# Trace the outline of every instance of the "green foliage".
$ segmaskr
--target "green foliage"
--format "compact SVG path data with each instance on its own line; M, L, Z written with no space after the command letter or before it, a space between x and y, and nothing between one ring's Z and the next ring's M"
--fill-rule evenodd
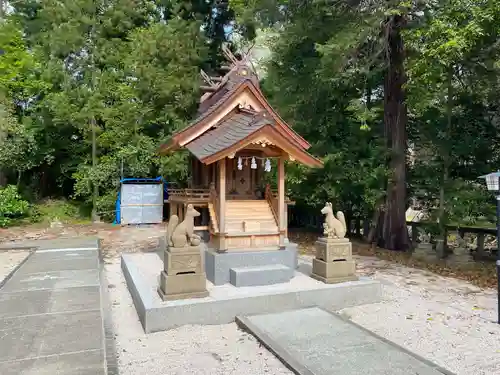
M29 98L33 102L28 122L20 116L12 121L6 138L16 140L0 147L0 156L15 155L6 166L18 176L29 170L43 182L38 196L54 193L74 197L88 206L93 200L94 185L98 190L97 210L111 220L120 177L149 177L163 174L167 181L186 180L187 170L183 155L159 157L157 153L159 145L175 131L185 126L196 109L199 89L199 68L215 57L209 49L226 39L219 28L232 17L225 11L216 16L217 25L204 18L222 5L214 3L199 8L197 16L185 12L183 7L173 6L159 7L156 1L140 1L120 0L91 2L83 0L61 2L48 0L40 4L23 4L15 1L13 17L24 28L25 38L16 42L28 57L38 57L36 67L43 66L37 76L47 83L41 96ZM97 162L95 168L92 163L92 129L96 131ZM26 43L37 53L27 54ZM205 29L204 23L213 25L211 30ZM23 36L18 27L15 36ZM32 64L22 63L33 71Z
M64 199L46 199L32 206L29 213L29 219L33 222L47 222L49 223L55 220L58 220L64 223L83 223L88 222L90 218L88 214L83 210L81 205L79 205L75 202L68 201Z
M407 73L406 96L409 118L406 129L413 157L408 163L409 177L407 183L409 195L443 221L466 224L489 221L494 209L491 198L476 179L500 163L499 101L500 37L500 1L449 0L440 2L408 1L284 1L278 0L184 1L124 0L11 1L12 12L0 25L0 110L0 183L4 175L32 200L49 196L71 197L87 208L92 204L95 186L98 192L97 209L106 219L112 219L119 178L164 176L167 181L183 185L189 178L185 152L158 157L158 146L189 122L196 110L200 83L199 68L212 72L222 61L220 46L238 33L241 44L249 45L261 26L271 53L261 86L280 115L311 143L311 152L324 160L324 169L312 170L290 163L287 175L287 192L301 205L316 208L328 200L351 217L369 217L385 197L393 173L385 126L384 92L388 50L387 34L399 19L406 50L404 65ZM58 201L31 208L32 219L78 216L74 208ZM96 132L96 166L92 162L92 130Z
M5 227L9 225L16 219L20 219L28 213L29 205L27 201L23 200L17 190L16 186L9 185L3 188L0 188L0 227Z
M287 185L291 195L299 204L317 208L326 201L330 201L350 217L366 217L371 214L376 204L384 195L383 182L387 175L384 146L381 130L382 114L379 107L371 106L372 102L380 101L380 96L368 94L373 79L362 72L358 67L337 65L332 69L338 60L343 60L342 56L333 57L335 48L346 43L339 39L342 27L333 26L340 15L333 13L325 14L324 9L310 4L293 13L293 21L286 25L270 42L272 52L263 86L274 107L292 126L312 144L311 152L323 158L324 168L317 170L308 170L304 167L291 165L287 171ZM338 43L337 47L333 46L330 41ZM349 43L356 43L354 36Z
M317 0L308 3L272 0L252 1L233 0L231 4L240 20L257 26L272 27L279 31L271 44L272 55L269 62L265 84L275 106L293 126L311 142L313 152L324 156L325 166L321 171L308 171L303 168L292 168L288 183L296 200L316 206L326 200L331 200L352 215L366 215L373 211L384 195L384 185L392 170L385 167L390 156L384 153L383 111L384 71L387 65L388 48L385 41L388 23L402 16L403 38L408 51L404 66L409 70L406 86L410 123L407 128L413 159L409 166L408 190L417 203L436 214L440 201L440 190L444 191L443 205L445 213L439 220L470 224L492 213L491 199L477 183L477 176L486 173L499 162L498 103L491 93L498 89L499 34L499 2L483 1L472 4L466 0L452 0L438 3L415 1L371 2L360 7L358 2L329 2ZM451 85L452 98L448 101L450 68L453 73Z
M36 166L39 161L36 157L38 150L38 146L36 138L36 130L31 127L29 123L29 118L25 118L25 123L18 122L5 99L0 99L0 130L2 137L0 144L0 164L3 168L7 168L17 172L19 176L24 172L31 169Z

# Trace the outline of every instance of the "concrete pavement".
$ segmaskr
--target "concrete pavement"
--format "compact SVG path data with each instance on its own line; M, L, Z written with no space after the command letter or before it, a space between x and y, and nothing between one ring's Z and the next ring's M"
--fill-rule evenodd
M23 245L27 247L38 248L6 282L0 290L0 375L105 375L107 371L106 354L105 315L100 284L101 275L97 240L84 240L62 240L43 242L38 246L37 242Z

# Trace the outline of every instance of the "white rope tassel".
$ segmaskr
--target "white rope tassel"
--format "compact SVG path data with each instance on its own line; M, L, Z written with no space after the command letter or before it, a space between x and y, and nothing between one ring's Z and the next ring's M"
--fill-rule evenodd
M266 159L265 164L264 170L267 172L270 172L271 170L271 163L269 159Z
M257 169L257 164L255 158L256 157L252 157L251 164L251 169Z

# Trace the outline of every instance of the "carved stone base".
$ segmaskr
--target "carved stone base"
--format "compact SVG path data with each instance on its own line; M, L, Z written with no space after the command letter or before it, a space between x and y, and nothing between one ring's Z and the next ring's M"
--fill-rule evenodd
M168 300L172 300L194 298L201 298L206 297L210 294L206 289L206 277L205 273L194 274L168 275L163 271L160 276L160 285L158 289L159 296L165 301Z
M325 262L332 262L338 260L352 260L352 245L348 238L339 238L339 239L320 237L315 243L316 254L316 258Z
M170 253L196 253L194 252L200 253L200 247L199 245L197 246L192 246L178 247L168 246L167 249Z
M190 272L199 274L203 272L202 265L202 260L200 251L199 247L194 247L189 248L185 247L183 252L172 252L170 248L164 252L164 270L167 274L171 276L176 275L180 273L186 273ZM188 251L194 248L195 251Z
M315 258L312 264L313 265L311 277L315 279L323 282L329 284L350 281L358 280L358 278L355 274L355 264L354 260L343 260L328 262L323 261Z

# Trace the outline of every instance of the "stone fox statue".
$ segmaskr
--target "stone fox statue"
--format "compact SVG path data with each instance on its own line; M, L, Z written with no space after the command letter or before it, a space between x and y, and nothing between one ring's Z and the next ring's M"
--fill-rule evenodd
M175 247L197 246L200 244L201 240L200 236L194 234L194 217L200 216L199 212L195 210L193 206L189 204L186 209L185 219L180 224L178 215L171 215L167 228L167 240L168 246Z
M332 204L328 202L320 212L325 215L325 221L323 225L324 229L324 235L330 238L344 238L346 234L347 229L344 215L341 211L337 211L336 218L333 212Z

